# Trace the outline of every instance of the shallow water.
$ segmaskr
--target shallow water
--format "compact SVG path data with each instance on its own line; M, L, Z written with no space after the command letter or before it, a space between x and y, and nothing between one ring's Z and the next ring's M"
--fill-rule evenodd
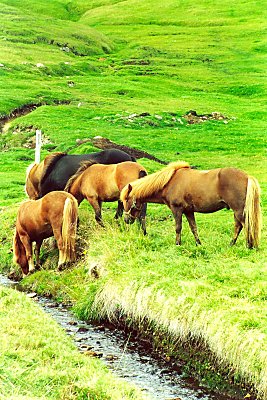
M209 393L202 388L197 387L193 380L183 379L179 372L175 371L166 363L156 360L145 351L139 343L133 340L129 334L128 336L116 329L110 329L104 326L95 326L78 320L67 308L48 299L29 294L42 308L56 320L59 325L65 329L66 333L72 337L78 348L88 356L100 357L103 361L113 373L136 385L153 400L196 400L200 399L207 400L230 400L231 398L226 396ZM0 285L16 288L16 284L0 274Z

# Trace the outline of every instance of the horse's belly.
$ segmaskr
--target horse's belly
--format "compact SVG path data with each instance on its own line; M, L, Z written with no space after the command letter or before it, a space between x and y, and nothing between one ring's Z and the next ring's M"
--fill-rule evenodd
M194 210L195 212L206 213L212 213L220 210L225 208L229 208L224 202L220 202L216 204L209 204L194 206Z
M31 241L34 242L37 240L43 240L52 236L53 236L53 231L50 225L43 228L44 229L33 230L30 235Z

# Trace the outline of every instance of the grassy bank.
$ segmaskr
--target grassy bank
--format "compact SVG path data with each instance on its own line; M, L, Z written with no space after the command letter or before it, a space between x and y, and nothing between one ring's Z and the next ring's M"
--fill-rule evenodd
M1 399L93 399L97 400L106 399L140 399L144 398L141 393L130 387L117 379L103 367L102 363L95 359L79 354L72 341L58 325L25 295L9 289L0 288L0 314L1 350L0 354L1 366L1 381L0 385Z
M174 348L178 341L185 350L192 341L204 347L209 355L197 368L192 359L192 368L203 384L222 388L211 365L215 359L226 379L253 387L260 398L267 399L266 367L267 363L266 276L266 218L267 213L266 180L266 93L264 29L265 9L260 2L242 2L238 4L204 1L199 4L187 0L178 5L175 1L164 2L116 1L71 1L51 1L47 8L41 0L36 6L32 1L0 1L2 29L0 44L1 115L7 115L16 108L29 103L43 105L27 115L15 118L0 136L1 157L0 162L1 250L0 259L1 270L7 272L12 267L11 240L18 203L26 197L23 191L26 167L34 158L34 136L36 127L43 130L42 158L51 151L90 152L98 150L89 143L77 146L76 140L102 135L120 144L136 147L167 161L183 160L202 169L232 166L244 170L258 179L262 190L263 230L259 250L247 250L242 233L235 247L228 247L233 229L232 211L221 211L213 214L196 216L202 246L197 248L185 220L182 235L182 247L174 246L175 236L173 219L167 207L155 205L148 206L148 237L143 237L137 227L114 224L115 205L105 205L103 213L106 229L96 227L92 212L86 203L80 206L81 227L79 231L82 257L74 268L59 274L55 272L56 254L44 247L42 254L45 269L25 279L24 285L41 293L73 301L78 314L85 318L127 319L129 323L156 332L171 357L177 357ZM185 115L190 109L207 115L207 120L190 122ZM146 159L140 159L149 172L154 172L162 166ZM90 270L98 269L99 279L95 279ZM222 119L212 119L211 114L216 111Z

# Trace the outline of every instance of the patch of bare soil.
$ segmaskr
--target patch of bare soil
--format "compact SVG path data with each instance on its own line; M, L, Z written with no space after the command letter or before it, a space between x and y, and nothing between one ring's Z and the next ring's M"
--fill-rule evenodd
M209 114L196 114L198 113L194 110L191 110L187 112L181 117L184 118L187 122L189 124L197 124L212 120L222 121L226 124L227 124L230 118L226 116L219 112L213 112Z
M167 165L169 163L156 157L151 154L144 151L140 150L130 147L124 145L120 145L113 142L107 138L106 138L99 136L95 136L97 137L87 139L79 140L79 139L76 141L77 145L80 145L87 142L90 142L96 147L104 150L107 149L115 148L126 152L133 157L137 159L144 158L146 158L157 162L161 164Z

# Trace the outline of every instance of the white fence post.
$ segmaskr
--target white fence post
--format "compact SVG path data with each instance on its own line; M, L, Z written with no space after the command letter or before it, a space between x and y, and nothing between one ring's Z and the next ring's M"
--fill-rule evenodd
M42 143L42 134L41 130L36 130L36 139L35 156L35 163L38 164L40 163L40 154Z

